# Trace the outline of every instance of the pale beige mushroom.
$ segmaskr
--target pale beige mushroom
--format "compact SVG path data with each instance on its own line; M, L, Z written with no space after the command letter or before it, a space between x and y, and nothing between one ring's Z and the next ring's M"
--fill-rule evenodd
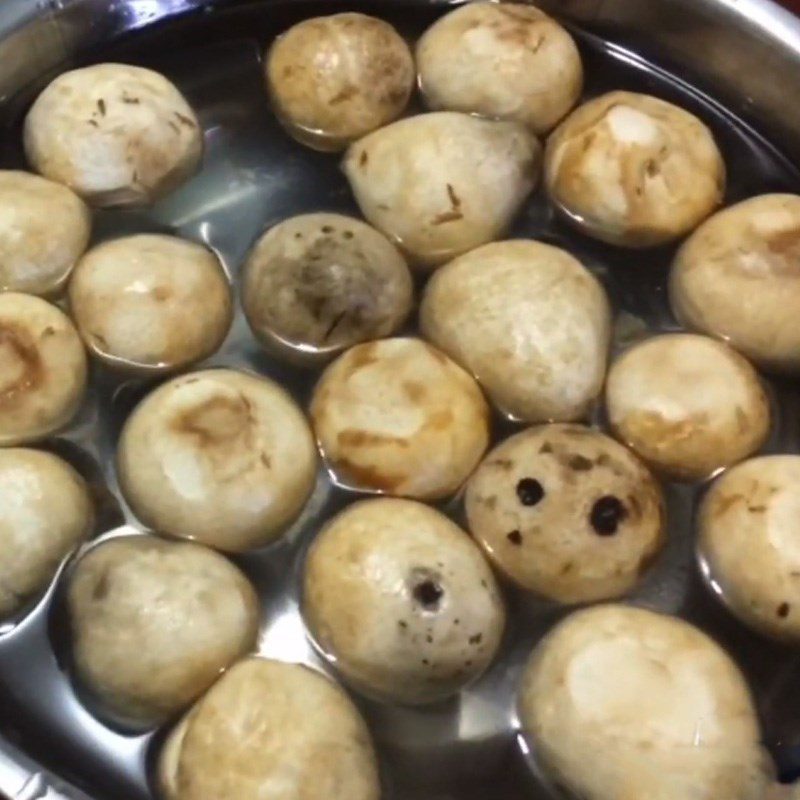
M761 800L774 780L774 769L762 745L757 714L744 678L729 656L702 631L679 619L636 608L608 605L572 613L539 643L523 675L519 698L519 713L522 730L545 773L556 783L585 800Z
M343 167L362 212L368 221L401 247L418 267L431 268L502 235L528 195L538 183L542 149L536 137L520 123L485 120L456 112L437 112L408 118L381 129L352 145L345 156Z
M534 6L518 3L472 2L451 11L431 26L420 39L416 51L420 85L429 108L476 113L486 117L516 120L525 124L538 134L545 134L566 115L579 99L583 85L583 68L579 52L570 34L553 19Z
M601 389L605 375L611 327L611 312L603 287L575 258L563 250L535 241L516 240L490 244L470 252L437 271L427 285L419 315L423 334L476 377L501 412L516 419L533 422L577 420L584 416Z
M249 800L379 800L381 792L376 760L368 728L353 703L335 683L305 666L252 657L236 664L217 682L172 732L162 748L159 763L159 784L166 800L207 800L211 798Z
M682 324L688 327L723 339L756 363L770 370L793 373L800 371L800 228L800 195L773 194L752 198L717 213L698 229L677 254L670 277L670 298L673 310Z
M0 291L15 291L44 296L57 295L63 287L77 261L87 248L91 232L91 216L89 210L77 195L64 186L26 172L0 170Z
M545 183L552 202L577 227L589 235L610 243L627 247L647 247L666 243L690 232L721 204L725 187L725 163L711 132L698 118L681 108L651 96L617 91L591 100L574 111L548 139L545 157Z
M341 356L326 369L314 392L311 407L311 418L321 450L338 481L358 489L429 500L444 498L455 493L477 464L489 443L489 409L474 379L442 353L419 339L395 338L357 345Z
M483 673L496 655L506 623L504 604L491 571L478 548L458 526L436 510L414 501L383 498L363 501L348 507L324 527L310 548L303 575L303 616L314 639L344 678L360 692L385 700L410 704L432 703L452 695Z
M180 186L199 168L203 153L203 132L191 107L179 91L168 79L156 72L136 66L113 63L103 63L66 72L54 80L37 98L25 120L24 135L25 150L31 166L45 177L68 186L93 206L138 206L150 204Z
M136 407L122 430L117 457L118 474L123 495L141 521L159 533L186 538L227 551L240 551L268 544L280 536L301 511L315 484L317 457L313 437L305 417L289 395L271 380L228 369L217 369L185 374L157 388Z
M301 143L323 151L342 149L350 142L393 121L403 113L413 90L415 75L413 59L407 44L388 22L358 13L340 13L303 20L278 37L268 51L265 66L267 85L275 111L289 133Z
M671 334L651 338L626 351L611 367L606 386L606 405L610 424L616 435L652 466L669 476L683 480L700 480L751 455L764 443L770 428L770 408L768 399L757 373L747 361L727 346L708 337L689 334Z
M400 327L410 312L413 299L412 278L403 257L383 235L359 220L338 214L312 213L290 218L269 229L257 242L245 264L242 292L242 303L251 328L266 350L300 363L314 363L337 354L358 343L390 335Z
M34 442L44 438L66 426L77 412L83 398L87 379L87 363L86 354L78 334L69 318L55 306L37 297L15 293L0 294L0 446Z
M520 587L545 598L564 603L590 602L618 598L634 589L665 544L665 509L661 489L643 464L624 447L596 430L574 425L545 425L520 432L501 443L487 455L466 486L465 504L468 527L497 569Z
M698 546L704 568L714 590L742 622L767 636L795 643L800 642L800 496L797 491L800 484L800 456L782 455L753 458L733 468L716 481L703 499L698 518Z
M78 264L69 285L70 308L79 331L90 353L108 366L140 373L158 373L182 368L211 355L219 348L230 326L232 315L231 291L224 271L217 256L204 246L175 237L162 235L135 235L106 242L92 249Z
M70 465L56 456L46 452L20 448L0 449L0 575L0 619L16 613L46 588L64 558L92 532L94 514L90 493L84 481Z
M259 605L255 591L244 575L226 558L205 547L187 542L167 542L151 536L136 535L113 538L92 549L80 559L69 577L67 595L72 641L72 653L77 677L96 702L101 714L116 722L138 728L159 724L187 705L212 685L224 669L254 648L258 631Z

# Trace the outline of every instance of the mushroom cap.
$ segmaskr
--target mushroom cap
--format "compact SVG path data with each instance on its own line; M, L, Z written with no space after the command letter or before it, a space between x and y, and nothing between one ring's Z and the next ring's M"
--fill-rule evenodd
M35 170L50 179L67 185L92 205L100 207L147 205L172 191L190 177L200 166L203 152L203 134L192 108L174 85L159 73L140 67L114 63L104 63L69 71L56 78L38 97L25 120L24 141L27 158Z
M504 232L528 195L536 187L541 160L541 146L533 134L518 122L484 120L457 112L438 112L419 115L401 120L372 133L351 146L345 155L343 167L360 208L366 219L400 247L419 268L431 268L496 238Z
M295 361L314 362L327 358L361 342L390 335L400 327L410 312L413 300L412 278L403 257L383 235L359 220L338 214L312 213L290 218L269 229L256 243L245 265L242 293L243 308L254 334L267 349Z
M489 244L460 257L437 271L427 285L420 310L422 334L474 375L503 414L529 422L580 420L601 390L605 374L611 327L611 311L603 287L572 255L558 248L534 241L516 240Z
M519 697L519 713L523 731L544 768L554 781L587 800L749 800L761 800L772 778L771 763L759 744L760 735L756 712L743 676L728 655L707 635L682 620L637 608L609 605L579 611L566 618L539 643L525 671Z
M455 493L476 466L489 443L489 408L475 380L444 354L417 338L394 338L367 343L351 348L326 369L315 389L311 405L311 418L320 449L338 481L359 489L429 500L444 498Z
M725 345L707 337L690 334L670 334L651 338L627 350L611 367L606 386L606 404L610 423L615 434L649 464L668 475L682 480L700 480L749 456L764 443L770 428L770 410L769 401L757 373L746 360Z
M42 439L62 428L73 418L83 398L87 379L87 359L81 340L70 319L57 307L35 296L16 293L2 293L0 297L0 446L28 443Z
M734 614L746 625L767 636L795 643L800 642L800 501L796 490L800 482L800 456L782 455L753 458L729 470L711 486L701 505L698 520L698 549L703 567L715 590Z
M175 237L162 235L135 235L106 242L92 249L77 265L69 286L70 307L78 329L89 351L107 365L136 372L152 373L179 369L209 356L219 348L230 326L233 312L230 287L218 257L204 246Z
M126 724L147 727L164 721L210 687L223 670L255 646L258 631L259 605L255 591L242 573L224 557L207 548L189 542L171 542L139 535L111 539L92 549L79 560L70 577L67 595L73 641L73 657L78 678L99 703L102 713Z
M61 562L74 547L90 535L94 520L93 506L87 486L75 470L63 460L47 452L22 448L0 448L0 591L0 619L17 612L32 598L44 590L55 574Z
M665 544L664 503L660 487L640 461L624 447L596 430L574 425L546 425L526 430L509 438L489 453L466 485L465 502L468 527L495 566L519 587L562 603L589 602L619 597L632 590Z
M577 227L589 235L612 244L629 247L648 247L668 242L690 232L722 203L725 185L725 164L711 132L698 118L681 108L651 96L617 91L596 98L577 108L548 138L545 156L545 183L552 202Z
M787 194L770 194L752 198L720 211L704 223L683 245L676 256L670 277L670 297L673 310L681 323L688 327L723 339L750 359L770 370L794 373L800 372L800 326L796 323L800 309L800 196Z
M350 142L393 121L403 113L414 88L415 73L413 59L407 44L392 26L385 21L359 13L341 13L303 20L278 37L268 51L265 66L267 84L275 112L290 134L303 144L324 151L342 149Z
M315 484L317 459L313 437L305 417L289 395L271 380L228 369L216 369L185 374L160 386L138 405L123 427L117 457L118 474L123 495L141 521L159 533L193 540L219 549L236 552L268 544L282 534L286 526L298 516Z
M89 210L80 198L65 186L22 171L0 170L0 291L15 291L44 296L57 295L67 280L75 264L88 246L91 232L91 216Z
M159 773L161 787L167 800L207 800L211 798L234 797L238 800L298 800L331 800L336 797L351 800L379 800L380 792L379 774L369 732L356 707L336 684L306 666L250 657L231 667L175 729L162 749Z
M419 40L416 51L420 85L429 108L476 113L486 117L516 120L526 125L538 134L546 133L564 117L579 99L583 85L583 68L579 52L570 34L553 19L534 6L510 3L474 2L455 9L434 23Z
M484 672L495 656L504 632L505 607L488 563L467 534L440 512L417 502L388 498L361 501L347 508L325 526L308 552L303 578L303 616L319 647L330 657L338 671L359 691L388 701L412 704L429 703L447 698Z

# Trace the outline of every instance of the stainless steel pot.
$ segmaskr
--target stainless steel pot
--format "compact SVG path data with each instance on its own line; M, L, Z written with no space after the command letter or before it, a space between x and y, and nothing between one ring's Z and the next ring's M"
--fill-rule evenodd
M638 52L676 72L750 122L793 160L800 161L800 20L768 0L539 0L540 5L596 34ZM131 32L180 16L254 4L254 0L0 0L0 104L7 112L27 86L66 67L100 45L106 45ZM13 742L15 721L0 709L0 791L13 800L94 800L62 778L44 771ZM406 0L409 7L449 6L448 0ZM260 0L267 8L277 0Z

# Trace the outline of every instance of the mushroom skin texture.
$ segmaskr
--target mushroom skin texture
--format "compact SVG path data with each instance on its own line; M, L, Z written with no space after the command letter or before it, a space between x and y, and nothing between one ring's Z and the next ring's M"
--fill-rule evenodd
M545 156L545 184L552 202L576 228L593 237L622 247L641 248L664 244L690 232L722 203L725 187L725 163L711 132L698 118L681 108L651 96L626 92L613 92L591 100L578 108L549 136Z
M144 535L111 538L92 549L80 559L69 577L67 593L74 665L79 682L93 696L103 716L132 728L145 728L160 724L208 689L226 668L255 647L259 621L259 602L254 589L237 567L213 550L188 542L171 542Z
M362 344L348 350L325 370L314 391L310 413L317 441L331 471L339 482L357 489L427 500L443 499L455 493L476 466L489 444L490 423L488 406L475 380L445 355L418 338L394 338Z
M482 674L493 660L501 642L505 623L505 607L491 570L480 551L465 532L438 511L417 502L388 498L361 501L344 510L324 527L310 548L303 575L303 617L318 646L330 657L339 673L358 691L385 701L407 704L424 704L446 699Z
M475 113L485 117L515 120L524 124L539 135L547 133L566 115L579 99L583 88L583 68L579 52L571 35L553 19L532 5L509 3L473 2L451 11L432 25L420 39L416 49L419 81L426 103L430 108Z
M702 501L698 518L698 550L704 573L714 586L714 591L741 622L763 635L796 644L800 641L800 547L800 522L797 518L800 501L796 493L800 475L800 457L792 455L755 457L732 468L714 483Z
M520 123L486 120L455 112L439 112L419 115L396 122L369 135L352 145L344 157L343 168L364 217L405 252L415 267L429 269L501 236L537 184L541 158L541 147L535 136Z
M385 337L396 331L410 314L413 300L413 284L410 272L401 254L383 235L359 220L338 214L312 213L290 218L269 229L257 242L245 263L242 294L242 303L250 326L260 343L270 352L300 363L317 363L361 342Z
M800 309L800 196L788 194L771 194L751 198L718 212L703 224L681 247L672 266L669 287L672 309L681 324L691 329L723 339L758 365L770 371L794 374L800 373L800 327L796 324Z
M91 354L110 367L135 373L156 374L186 367L211 355L218 349L227 334L233 316L231 292L225 272L217 256L204 246L175 237L162 235L134 235L106 242L92 249L78 264L69 285L70 308L79 332Z
M90 240L92 222L89 210L80 198L65 186L22 171L0 170L0 291L14 291L48 297L58 295L63 288L74 266L86 249Z
M77 412L84 396L87 379L87 358L82 342L70 319L57 307L35 296L10 292L0 294L0 446L27 444L43 439L67 425Z
M522 730L548 777L584 800L761 800L774 779L770 759L761 746L757 715L746 682L731 658L703 632L679 619L632 607L608 605L575 612L554 628L536 647L523 675L519 698L519 714Z
M606 406L610 424L615 435L655 469L677 480L700 480L751 455L762 446L769 432L771 415L768 397L756 372L746 360L724 344L704 336L689 334L669 334L651 338L629 349L611 366L606 385Z
M303 20L278 37L268 51L265 68L267 85L275 112L288 132L301 143L322 151L340 151L351 142L395 120L404 112L414 87L415 73L413 59L407 44L392 26L385 21L359 13L342 13Z
M313 435L301 410L284 390L269 379L227 369L215 369L186 374L167 382L150 394L135 408L122 430L117 456L117 470L122 493L136 515L147 527L172 537L192 539L220 550L238 552L270 544L298 516L315 485L317 458Z
M249 800L378 800L381 794L377 763L368 729L353 702L335 683L306 666L259 658L248 658L231 667L175 728L163 746L159 761L159 783L165 800L207 800L221 797Z
M203 133L193 110L178 89L161 74L141 67L114 63L104 63L69 71L56 78L39 96L26 117L24 128L24 144L28 161L35 170L47 178L66 185L95 207L132 207L149 205L179 187L200 167L203 153Z
M566 251L535 241L515 240L489 244L450 262L433 275L426 288L419 312L423 335L475 376L496 406L507 416L526 422L574 421L583 417L603 386L610 340L611 311L604 289L597 279Z
M661 488L643 464L627 449L602 433L582 426L558 424L528 429L505 440L488 454L466 485L465 504L467 526L497 570L518 586L537 595L562 603L583 603L617 598L633 590L665 544L665 510Z
M51 453L23 448L0 448L0 591L0 619L11 617L43 591L55 575L62 560L93 531L94 512L89 490L80 475L67 463Z

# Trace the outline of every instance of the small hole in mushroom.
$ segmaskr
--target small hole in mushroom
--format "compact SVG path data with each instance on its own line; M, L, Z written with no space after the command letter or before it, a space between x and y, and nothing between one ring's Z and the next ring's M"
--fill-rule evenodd
M610 536L616 534L620 523L627 517L627 511L624 505L616 496L603 496L595 502L590 513L590 522L595 532L601 536Z
M516 490L517 497L522 505L529 507L537 505L544 498L544 490L540 482L532 478L523 478L517 483Z
M414 586L412 593L414 600L422 606L426 611L433 611L437 610L444 592L440 585L431 579L426 579Z

